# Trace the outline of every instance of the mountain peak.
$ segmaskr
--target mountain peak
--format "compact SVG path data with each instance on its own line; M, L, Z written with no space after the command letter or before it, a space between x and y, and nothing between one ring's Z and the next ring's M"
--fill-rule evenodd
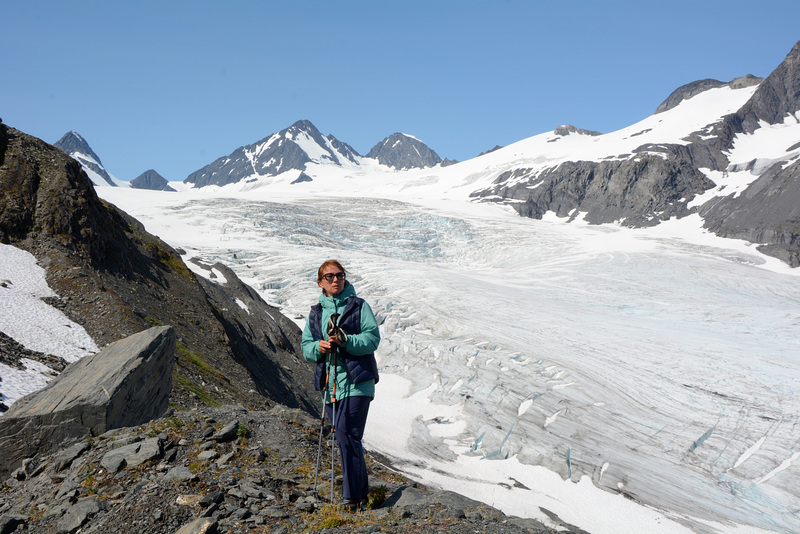
M149 169L130 182L130 187L138 189L143 189L161 191L176 191L168 185L168 181L156 171L153 169Z
M104 167L100 159L92 149L84 138L72 129L53 145L79 162L87 173L92 181L96 185L108 185L115 186L117 185Z
M742 120L742 127L745 132L751 133L760 127L759 122L764 121L769 124L782 123L787 114L794 114L800 107L800 41L798 41L780 65L764 80L748 102L739 110L738 114Z
M396 132L374 146L365 157L377 159L379 163L402 170L404 169L433 167L443 162L439 155L418 139L405 133Z
M255 143L239 148L228 156L219 158L214 162L189 175L184 181L199 187L210 185L222 186L262 176L275 176L290 171L304 172L309 164L358 165L360 156L350 146L337 140L333 135L323 136L310 120L299 120L284 130L270 135Z
M300 130L310 132L320 132L311 121L306 119L300 119L293 124L286 130Z
M91 158L97 163L102 165L100 158L93 151L86 140L74 130L72 130L64 135L53 145L55 146L67 154L72 155L75 153L79 153Z
M727 86L733 89L738 89L757 85L763 81L763 78L759 78L752 75L747 75L742 77L736 78L727 83L713 79L707 79L699 80L683 85L674 91L659 105L654 114L662 113L678 106L682 101L690 99L695 96L706 91L717 88Z

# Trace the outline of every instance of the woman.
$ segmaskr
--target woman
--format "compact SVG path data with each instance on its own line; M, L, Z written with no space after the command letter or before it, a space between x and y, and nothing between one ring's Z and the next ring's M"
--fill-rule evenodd
M316 363L315 388L323 391L326 413L334 423L335 437L340 450L343 479L342 495L345 507L351 511L358 510L368 497L368 481L362 439L369 408L379 377L374 353L380 341L378 325L370 306L356 295L354 287L346 279L346 271L337 260L327 260L318 269L318 284L322 291L318 304L312 307L302 335L302 348L305 359Z

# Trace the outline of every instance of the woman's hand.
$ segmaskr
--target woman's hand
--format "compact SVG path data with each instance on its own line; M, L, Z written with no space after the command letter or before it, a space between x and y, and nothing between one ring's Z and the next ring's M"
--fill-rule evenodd
M319 352L325 354L331 352L332 348L341 344L341 342L337 335L331 335L328 340L319 340Z

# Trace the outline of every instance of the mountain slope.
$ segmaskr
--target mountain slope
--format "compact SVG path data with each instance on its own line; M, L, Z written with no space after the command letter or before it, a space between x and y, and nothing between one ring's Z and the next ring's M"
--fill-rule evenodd
M751 98L734 114L727 117L716 131L725 143L730 164L724 170L720 182L731 180L731 175L748 174L755 177L746 189L722 196L725 190L720 188L717 196L704 203L700 209L706 228L721 236L741 239L764 244L760 249L796 267L800 266L800 113L800 42L798 42L783 61L763 82Z

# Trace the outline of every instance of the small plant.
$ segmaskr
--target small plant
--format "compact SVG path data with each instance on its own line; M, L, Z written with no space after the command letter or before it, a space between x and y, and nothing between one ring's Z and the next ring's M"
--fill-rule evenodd
M148 317L145 317L145 320L150 323L154 326L163 326L163 323L156 319L150 316L146 316Z
M186 425L186 421L180 418L176 417L170 417L166 422L168 427L174 432L179 433Z
M179 363L185 365L190 364L203 374L219 378L223 377L222 373L209 364L205 360L201 355L190 350L187 346L180 342L175 345Z
M295 467L294 471L298 474L305 475L309 475L314 472L314 467L307 463L303 463L305 464Z
M335 528L347 524L353 524L357 522L356 518L344 513L344 509L341 505L327 504L318 509L311 517L311 520L307 526L309 530L320 530L326 528Z
M368 497L367 508L372 509L376 509L382 505L385 502L386 498L387 489L385 485L379 485L381 486L374 487L370 489Z
M179 386L193 393L205 404L212 407L218 407L222 405L222 403L214 399L199 387L190 381L190 379L185 375L179 372L175 372L173 376L173 382Z
M89 494L96 494L98 490L98 481L94 474L89 473L86 477L82 483L82 486L86 488Z

